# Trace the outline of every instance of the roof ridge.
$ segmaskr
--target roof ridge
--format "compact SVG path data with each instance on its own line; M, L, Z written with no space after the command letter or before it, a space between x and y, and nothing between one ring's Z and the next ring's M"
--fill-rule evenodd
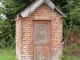
M28 14L30 14L38 8L41 4L46 3L53 11L54 9L54 8L64 17L66 17L66 15L56 7L54 3L53 3L49 0L38 0L34 1L31 5L30 3L30 6L29 6L17 15L17 16L20 15L23 17L26 17L30 15Z

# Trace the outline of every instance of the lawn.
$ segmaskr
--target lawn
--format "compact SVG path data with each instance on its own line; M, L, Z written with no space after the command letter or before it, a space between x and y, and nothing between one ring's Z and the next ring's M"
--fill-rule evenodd
M0 60L18 60L16 58L15 49L8 48L6 49L0 49Z
M6 48L8 49L0 49L0 60L17 60L16 57L15 51L17 50L10 48ZM72 56L73 57L66 55L64 59L62 60L80 60L80 57Z

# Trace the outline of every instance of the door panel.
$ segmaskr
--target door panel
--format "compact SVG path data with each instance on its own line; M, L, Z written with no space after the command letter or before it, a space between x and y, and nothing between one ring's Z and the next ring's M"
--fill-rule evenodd
M49 60L50 56L49 51L49 47L47 46L36 46L35 49L35 54L34 52L35 56L35 60Z
M50 21L34 21L34 60L50 60Z

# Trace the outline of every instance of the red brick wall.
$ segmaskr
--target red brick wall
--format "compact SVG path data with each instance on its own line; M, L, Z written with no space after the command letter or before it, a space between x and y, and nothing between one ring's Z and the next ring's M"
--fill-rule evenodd
M22 20L18 19L17 21L16 19L16 55L18 59L19 60L21 60L21 46L22 34Z
M16 20L16 54L19 60L34 60L34 54L32 53L34 53L33 38L33 20L36 20L34 19L39 20L51 20L51 38L50 36L51 40L51 60L60 60L60 56L62 53L62 42L61 44L62 36L62 22L63 18L62 17L56 10L52 11L46 4L43 4L39 7L32 13L27 17L26 18L18 17Z

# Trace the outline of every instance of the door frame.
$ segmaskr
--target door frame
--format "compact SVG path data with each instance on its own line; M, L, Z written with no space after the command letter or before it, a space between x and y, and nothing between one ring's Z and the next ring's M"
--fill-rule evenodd
M34 38L34 26L35 22L46 22L50 25L48 25L49 27L48 31L49 29L49 36L50 34L49 39L49 43L48 44L50 45L42 45L45 46L49 46L49 56L50 54L49 59L51 60L51 20L33 20L33 60L34 60L35 54L35 48L34 41L35 43ZM40 45L39 44L39 46L40 46Z

